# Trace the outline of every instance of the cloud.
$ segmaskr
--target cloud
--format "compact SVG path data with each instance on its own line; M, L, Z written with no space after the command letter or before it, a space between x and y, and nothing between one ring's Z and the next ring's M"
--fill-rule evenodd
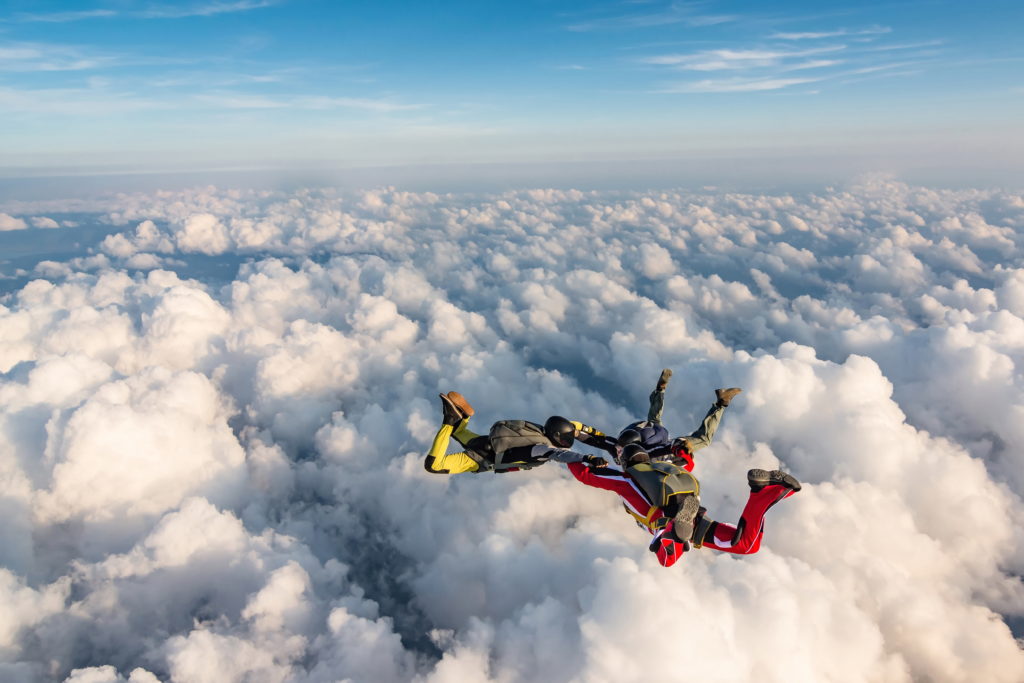
M184 5L151 5L147 9L133 12L133 16L148 19L175 19L193 17L204 17L262 9L279 4L280 0L236 0L224 2L203 2Z
M666 88L660 91L666 93L701 92L708 93L749 92L777 90L797 85L816 82L823 80L822 78L733 78L715 80L707 79L690 83L683 83Z
M802 195L671 191L643 193L539 189L488 195L448 195L395 189L262 191L205 188L1 206L8 216L66 216L110 228L92 254L44 255L33 280L0 299L0 548L0 677L16 681L382 680L399 681L658 679L664 668L649 646L686 623L713 626L686 630L692 677L707 679L1017 681L1024 666L1018 623L1024 613L1023 382L1024 344L1024 197L1004 190L938 190L871 175L847 187ZM428 476L421 459L439 423L437 392L458 389L474 403L476 430L499 418L566 414L612 432L645 413L648 392L662 367L674 368L664 421L674 434L694 429L718 386L742 386L712 446L697 455L703 502L714 519L734 522L745 501L747 468L782 466L804 481L804 491L770 511L761 553L740 558L700 550L664 571L614 496L580 486L555 464L513 475Z
M654 12L625 14L591 19L570 24L566 29L576 32L584 32L606 30L631 30L678 24L685 24L691 26L708 26L735 21L736 15L706 14L696 12L696 6L691 7L686 3L672 2L666 10Z
M759 67L776 66L791 58L841 51L847 49L844 44L804 50L787 50L753 49L742 50L724 49L708 50L690 54L662 55L643 59L643 63L672 66L680 69L700 71L710 71L744 69Z
M5 213L0 213L0 231L6 231L23 230L27 228L27 224L24 220Z
M830 31L808 32L776 32L768 37L773 39L793 41L806 40L817 40L827 38L854 36L864 36L881 35L889 33L893 30L889 27L879 26L858 30L840 29Z
M4 47L0 47L0 71L13 72L37 72L90 70L113 64L116 59L106 55L86 55L79 47L45 43L11 43Z
M62 23L99 18L109 18L118 16L117 11L106 9L89 10L43 13L20 13L15 15L16 21L27 22Z
M320 97L304 96L287 99L276 99L263 95L254 95L242 93L219 93L194 96L197 101L219 107L231 109L261 109L294 108L312 110L343 109L353 109L384 113L419 109L425 106L420 104L403 104L385 99L343 97Z

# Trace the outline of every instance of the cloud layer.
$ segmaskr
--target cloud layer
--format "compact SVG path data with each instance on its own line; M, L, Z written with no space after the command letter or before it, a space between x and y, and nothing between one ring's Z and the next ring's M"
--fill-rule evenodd
M96 199L88 209L115 230L90 253L38 264L32 281L0 301L0 595L0 677L14 681L400 681L655 680L671 665L700 680L1016 681L1024 677L1024 654L1009 625L1024 617L1024 428L1024 262L1024 198L1007 192L934 190L876 177L844 189L808 196L533 190L486 196L409 193L387 188L350 194L199 189ZM613 431L639 416L661 367L674 367L665 420L674 434L692 430L720 385L745 387L696 467L711 516L733 522L744 503L746 468L783 466L805 482L805 490L770 513L762 552L750 558L695 552L671 570L662 570L613 496L581 487L557 464L511 476L429 476L420 463L440 420L437 392L458 389L475 404L480 429L499 418L564 414ZM75 230L81 205L0 205L6 230Z

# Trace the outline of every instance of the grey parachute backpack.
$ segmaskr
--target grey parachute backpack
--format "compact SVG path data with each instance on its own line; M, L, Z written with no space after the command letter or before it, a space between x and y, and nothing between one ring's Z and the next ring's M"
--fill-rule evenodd
M660 461L638 463L628 468L627 472L644 492L652 503L665 511L667 507L676 511L674 515L676 534L681 540L690 540L694 532L694 523L700 507L699 490L699 483L693 475L680 466L670 462ZM663 516L662 520L667 523L668 519Z
M493 424L489 433L489 439L495 455L495 470L514 468L527 469L541 465L544 461L510 463L503 463L505 452L513 448L540 444L548 446L552 446L541 425L523 420L502 420Z

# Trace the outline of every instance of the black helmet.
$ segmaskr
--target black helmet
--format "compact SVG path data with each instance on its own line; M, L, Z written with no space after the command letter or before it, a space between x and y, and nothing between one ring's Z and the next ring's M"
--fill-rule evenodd
M567 448L571 447L575 439L576 429L572 422L565 418L557 415L548 418L544 425L543 431L546 437L556 446L562 448Z
M637 429L627 428L620 433L616 442L619 447L634 443L641 443L642 439L640 432Z
M648 452L638 443L630 443L623 448L619 457L620 463L623 467L628 467L643 462L648 462L650 459Z

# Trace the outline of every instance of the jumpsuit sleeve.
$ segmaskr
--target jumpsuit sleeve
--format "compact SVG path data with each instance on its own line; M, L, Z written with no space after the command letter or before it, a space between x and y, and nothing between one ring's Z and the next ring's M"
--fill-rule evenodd
M615 439L597 429L584 424L580 422L572 421L572 423L577 429L579 433L577 439L582 443L608 452L614 460L617 455Z
M571 421L571 422L580 434L579 438L582 440L584 435L589 436L595 436L600 437L605 436L605 434L593 427L578 421Z
M583 461L588 455L567 449L557 448L549 448L544 452L544 456L549 460L564 463L577 463ZM540 450L536 446L534 448ZM540 448L544 448L542 445Z
M621 482L616 480L598 476L594 473L593 468L587 466L579 462L573 462L566 465L570 472L577 480L586 485L619 493L622 487Z

